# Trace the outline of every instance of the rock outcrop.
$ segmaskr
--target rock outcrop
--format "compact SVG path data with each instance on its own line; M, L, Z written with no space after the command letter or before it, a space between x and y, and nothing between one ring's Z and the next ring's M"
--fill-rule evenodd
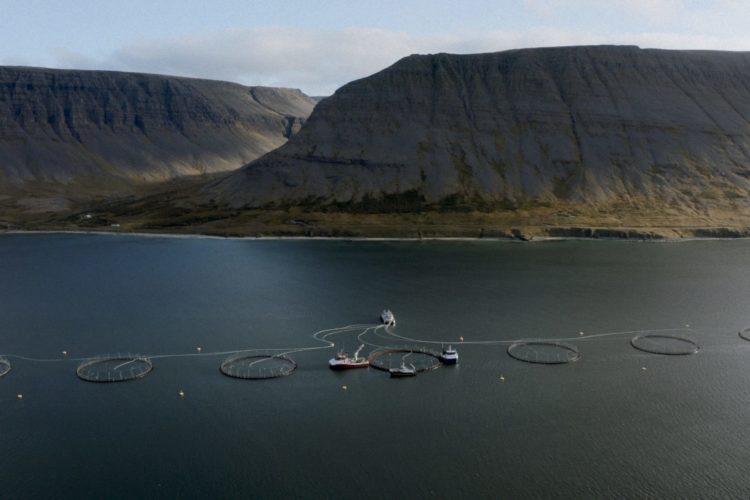
M372 76L345 85L332 96L320 102L304 127L287 144L203 189L203 195L236 207L305 205L370 208L385 211L420 207L502 209L572 204L664 208L696 212L713 207L745 206L750 192L750 53L656 50L625 46L591 46L515 50L477 55L413 55Z
M298 90L262 87L250 87L224 82L154 75L98 71L59 70L19 67L0 67L0 192L35 190L40 186L54 190L61 187L83 196L94 195L102 189L163 181L183 176L232 170L276 148L297 132L316 103Z

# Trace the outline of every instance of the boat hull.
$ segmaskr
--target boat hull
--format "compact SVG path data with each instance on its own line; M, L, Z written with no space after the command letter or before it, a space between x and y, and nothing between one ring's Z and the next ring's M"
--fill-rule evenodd
M339 371L352 369L365 368L369 367L369 362L365 362L363 363L329 363L330 370Z

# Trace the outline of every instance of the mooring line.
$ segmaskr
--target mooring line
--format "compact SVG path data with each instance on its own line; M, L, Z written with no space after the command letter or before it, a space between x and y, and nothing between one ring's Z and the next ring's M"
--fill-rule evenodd
M264 351L269 352L276 352L275 356L319 350L335 347L336 343L327 338L331 336L361 330L356 338L359 342L377 350L389 347L366 341L363 337L372 331L376 337L386 340L394 338L413 343L426 344L487 345L501 345L512 344L532 340L528 337L510 340L485 340L481 341L447 340L424 340L398 335L393 329L386 325L358 324L351 324L345 326L320 330L312 334L313 339L326 345L317 346L264 348L249 348L220 351L188 353L138 354L126 354L135 358L159 359L216 356ZM649 329L618 331L566 337L535 339L556 342L578 342L630 334L643 334L665 332L690 332L698 334L702 332L689 327ZM87 357L35 358L12 353L10 354L0 354L0 358L9 358L38 363L79 362L88 361L100 357L105 359L107 355L102 355ZM114 367L115 371L131 362L131 360ZM388 335L381 335L381 329ZM265 358L252 363L262 362Z
M366 324L355 324L341 327L326 329L316 332L312 335L314 339L328 344L324 346L307 347L299 348L294 347L268 348L253 348L237 349L226 351L215 351L209 352L187 353L141 354L126 354L129 356L140 358L159 359L192 357L212 356L227 355L246 352L267 351L284 351L295 352L299 350L307 350L329 348L336 344L326 339L329 335L351 331L355 331L361 328L371 326ZM87 361L101 357L107 357L107 355L96 355L88 357L35 358L11 353L9 354L0 354L0 357L16 359L32 362L45 363L52 363L69 361L74 362L80 362ZM325 333L324 338L318 338L319 335Z
M510 340L462 341L464 340L424 340L411 338L399 335L387 327L384 329L392 337L411 342L427 344L445 344L468 345L497 345L510 344L532 340L536 340L555 341L559 342L566 341L570 342L577 341L582 341L620 335L666 332L687 331L695 333L701 333L693 328L686 327L659 329L648 329L608 332L570 337L546 338L533 338L529 337Z

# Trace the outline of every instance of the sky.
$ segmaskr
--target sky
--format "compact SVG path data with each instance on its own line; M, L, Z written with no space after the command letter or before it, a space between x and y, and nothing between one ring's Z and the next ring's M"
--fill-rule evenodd
M498 0L399 0L210 0L67 0L0 0L0 64L83 69L100 69L158 73L224 80L251 85L266 85L299 88L310 95L329 95L346 82L370 75L413 53L478 53L530 47L591 44L628 44L648 48L737 50L750 52L750 6L746 0Z

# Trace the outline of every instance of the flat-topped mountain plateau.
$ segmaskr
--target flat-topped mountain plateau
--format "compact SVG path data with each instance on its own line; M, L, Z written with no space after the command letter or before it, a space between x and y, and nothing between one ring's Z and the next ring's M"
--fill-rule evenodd
M116 220L129 229L228 234L451 236L528 235L630 236L645 237L736 236L748 234L750 203L750 53L736 52L659 50L626 46L587 46L515 50L477 55L412 55L369 77L349 83L319 103L302 127L284 144L237 170L152 195L86 206L106 223ZM53 225L73 223L76 218L54 216L46 222Z

